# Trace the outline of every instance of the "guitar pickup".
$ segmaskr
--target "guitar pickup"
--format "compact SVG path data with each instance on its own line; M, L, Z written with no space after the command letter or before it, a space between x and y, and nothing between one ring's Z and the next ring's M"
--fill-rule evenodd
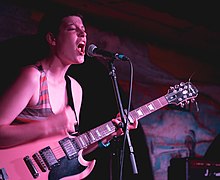
M36 154L32 154L34 155L32 156L35 161L40 168L42 172L46 172L47 168L47 167L42 158L39 154L40 153L34 153Z
M68 159L72 159L78 155L79 148L75 141L74 140L67 137L59 141L59 143L66 155Z
M39 176L39 173L33 163L29 156L25 156L23 159L29 170L33 177L36 178Z
M39 151L40 154L42 158L49 170L53 169L52 168L60 165L57 159L49 146Z

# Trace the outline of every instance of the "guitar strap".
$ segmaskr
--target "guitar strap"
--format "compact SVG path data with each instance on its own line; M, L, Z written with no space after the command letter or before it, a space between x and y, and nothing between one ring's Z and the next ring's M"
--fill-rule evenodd
M71 81L67 74L65 75L66 85L67 91L68 101L68 105L70 105L75 114L76 120L77 120L77 124L75 126L75 131L78 132L79 130L79 122L77 118L76 112L74 107L74 103L72 95L71 85Z

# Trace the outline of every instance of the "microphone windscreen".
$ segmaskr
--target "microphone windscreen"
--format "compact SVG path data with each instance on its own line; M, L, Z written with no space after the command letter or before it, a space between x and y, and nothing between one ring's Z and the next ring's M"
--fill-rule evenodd
M87 51L87 55L91 57L95 56L94 55L94 51L97 47L93 44L90 44L88 47Z

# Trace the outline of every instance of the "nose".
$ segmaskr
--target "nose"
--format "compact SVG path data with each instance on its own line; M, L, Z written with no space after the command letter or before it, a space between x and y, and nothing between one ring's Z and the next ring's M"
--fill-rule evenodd
M86 37L87 33L86 34L85 30L79 29L79 33L78 31L79 37Z

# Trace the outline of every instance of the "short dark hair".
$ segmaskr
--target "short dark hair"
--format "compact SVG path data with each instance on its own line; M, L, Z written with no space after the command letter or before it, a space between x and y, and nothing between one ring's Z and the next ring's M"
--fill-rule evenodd
M51 9L47 12L44 15L41 20L39 24L38 30L38 34L39 34L43 36L47 34L49 32L53 33L55 36L57 35L59 31L59 27L63 18L65 17L72 16L78 16L82 19L83 19L83 15L76 10L75 9L67 8L62 8L56 9L58 8L55 8Z
M52 8L45 13L44 14L42 17L38 27L38 31L37 35L39 40L39 48L41 48L41 56L43 57L49 54L49 47L47 41L46 43L46 38L45 38L47 33L50 32L56 37L57 36L59 32L59 28L63 19L64 18L70 16L77 16L81 18L83 21L83 15L76 10L75 9L64 7L66 8Z

